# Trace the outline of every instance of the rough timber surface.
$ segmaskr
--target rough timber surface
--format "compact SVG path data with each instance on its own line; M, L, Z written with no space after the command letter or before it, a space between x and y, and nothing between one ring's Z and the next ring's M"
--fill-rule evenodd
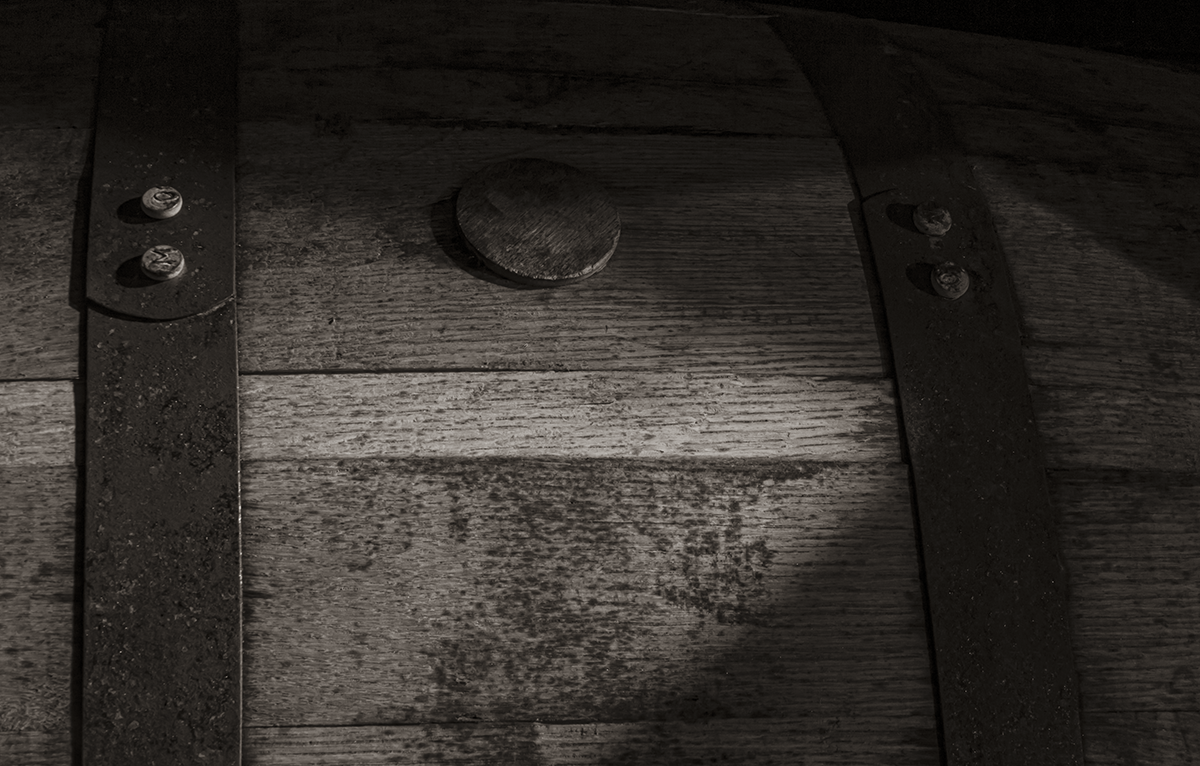
M846 206L852 195L836 143L830 140L664 136L549 135L527 131L365 126L348 136L315 135L307 128L276 123L243 126L239 175L239 310L241 365L244 372L334 370L703 368L816 375L881 376L878 337ZM514 290L476 277L453 241L451 195L464 180L491 161L526 155L563 162L585 171L605 189L622 216L621 243L604 271L583 283L549 290Z
M918 719L913 722L914 742L900 743L888 734L895 722L864 716L818 720L734 719L679 722L593 723L557 724L533 722L508 724L460 723L416 726L292 727L246 730L246 766L322 766L342 762L361 766L500 763L527 766L595 766L661 766L665 764L737 764L744 766L929 766L937 762L936 743Z
M32 467L0 465L0 547L3 551L0 586L3 616L0 626L0 716L0 738L19 732L32 737L34 732L50 733L69 743L69 715L75 575L75 546L76 496L75 468L68 465ZM0 747L0 761L9 754Z
M1086 755L1089 764L1194 763L1200 734L1196 634L1200 626L1195 563L1199 526L1197 430L1200 426L1200 266L1195 258L1200 238L1200 153L1194 139L1200 124L1200 75L1117 56L894 25L881 25L898 48L905 51L950 113L954 130L975 158L975 175L988 195L1012 271L1025 329L1025 356L1051 477L1054 501L1061 515L1060 532L1072 587L1071 607L1081 686Z
M760 17L732 3L712 3L701 12L630 5L530 2L448 4L432 0L405 3L403 13L384 0L347 4L331 0L297 4L280 0L244 0L241 4L243 120L312 120L336 132L362 120L510 123L711 132L828 136L828 127L807 83Z
M859 462L900 462L899 441L890 383L880 380L853 381L780 376L646 372L590 373L480 372L470 373L250 376L241 377L242 447L245 460L430 456L465 457L486 455L588 457L766 457Z
M70 128L87 129L91 127L100 46L103 33L102 22L107 4L104 0L7 0L4 4L4 43L0 48L0 143L7 141L11 131L23 129Z
M81 294L72 293L74 244L81 179L90 142L90 130L83 128L37 128L10 130L0 122L0 380L74 378L78 373Z
M75 399L73 383L66 381L31 381L27 382L0 382L0 434L4 434L0 446L0 466L50 466L73 465L75 458Z
M79 296L72 294L73 232L76 227L76 202L89 144L102 29L98 25L104 14L103 0L13 0L3 5L3 43L0 47L0 380L76 378L79 352Z
M36 766L67 763L71 749L71 681L74 653L77 494L74 431L74 396L69 382L0 383L0 433L5 437L0 450L0 605L0 728L0 762Z
M911 753L931 746L931 694L904 466L770 461L490 459L375 459L248 463L245 486L247 724L252 726L522 721L696 721L753 718L830 722L895 718L879 740Z
M1196 626L1200 624L1200 579L1196 571L1196 551L1200 549L1200 477L1119 471L1055 471L1051 473L1053 495L1064 515L1063 546L1074 588L1073 614L1085 711L1109 712L1122 710L1195 712L1200 691L1200 647L1196 639Z

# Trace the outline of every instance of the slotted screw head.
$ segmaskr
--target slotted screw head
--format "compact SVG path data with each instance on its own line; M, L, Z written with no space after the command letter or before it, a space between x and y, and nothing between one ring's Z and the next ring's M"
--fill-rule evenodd
M966 293L970 286L969 274L960 266L952 262L945 262L934 267L931 276L931 284L936 293L946 299L953 300L959 298Z
M143 194L141 200L141 207L144 213L151 218L160 219L170 218L180 212L183 202L181 194L175 189L171 187L153 187Z
M185 261L183 253L174 247L167 245L160 245L147 250L141 258L141 267L144 274L148 277L157 281L167 281L178 277L185 271Z
M923 233L930 236L944 236L952 226L951 213L945 208L938 206L933 202L926 202L918 205L913 214L913 222L916 228Z

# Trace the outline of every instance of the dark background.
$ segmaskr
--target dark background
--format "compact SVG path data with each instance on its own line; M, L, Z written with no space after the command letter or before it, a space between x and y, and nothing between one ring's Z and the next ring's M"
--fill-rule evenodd
M781 5L845 13L861 17L1090 48L1169 62L1200 71L1200 0L1048 0L1041 2L1026 0L876 0L767 0Z

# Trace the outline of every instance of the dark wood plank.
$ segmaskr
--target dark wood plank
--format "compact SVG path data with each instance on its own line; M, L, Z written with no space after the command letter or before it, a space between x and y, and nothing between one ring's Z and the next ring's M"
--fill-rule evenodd
M1200 129L1200 90L1196 85L1200 74L1175 70L1164 64L1096 51L902 24L876 22L896 47L906 52L942 103L982 107L1017 108L1095 121L1107 125L1128 125L1194 132Z
M837 144L823 139L722 139L670 136L543 135L524 131L462 131L376 126L346 138L313 136L306 129L276 124L242 128L238 221L241 364L243 371L535 368L539 369L690 368L828 375L880 376L883 369L874 321L846 206L852 195ZM623 218L620 244L604 272L579 284L548 290L512 290L477 278L455 263L450 198L459 184L488 163L511 156L534 156L569 163L593 176L607 190Z
M1200 293L1200 265L1193 256L1200 231L1200 173L1172 175L1100 167L1086 174L1054 164L1052 156L1044 165L1008 160L976 159L976 175L996 212L997 227L1011 263L1029 341L1073 345L1200 354L1200 312L1196 312L1196 295ZM993 125L996 133L1007 129L1006 123ZM1196 166L1200 170L1200 151L1196 152Z
M89 129L49 129L7 130L0 122L0 275L0 381L27 378L72 378L78 375L80 287L72 293L74 232L76 228L76 205L90 141Z
M391 764L504 764L574 766L609 764L660 766L664 764L743 764L747 766L794 766L798 764L843 764L847 766L931 766L938 762L937 744L924 717L914 715L905 734L899 730L897 720L860 716L849 718L782 720L759 719L575 724L523 723L497 725L470 723L392 727L377 726L252 728L246 731L246 766L321 766L342 761L360 766Z
M1141 176L1159 176L1164 183L1193 182L1200 158L1200 149L1194 144L1191 126L1173 127L1169 125L1129 126L1098 119L1052 114L1031 110L960 104L947 107L947 113L963 143L992 160L1003 159L1038 170L1055 170L1069 177L1079 189L1069 192L1057 190L1062 196L1043 195L1047 201L1072 201L1081 193L1106 194L1102 189L1090 190L1086 182L1093 178L1123 180L1127 185L1138 186L1155 202L1123 206L1125 216L1144 221L1156 211L1162 214L1160 204L1173 202L1176 210L1189 206L1192 199L1173 199L1152 185L1142 185ZM1080 214L1098 223L1106 222L1093 211L1077 210ZM1200 74L1193 75L1192 87L1200 87ZM1115 230L1111 223L1101 229Z
M912 733L915 716L925 717L923 743L933 725L929 669L904 466L734 461L415 459L248 463L245 470L246 720L250 726L422 723L453 721L611 721L767 718L818 721L894 718L896 746Z
M1200 714L1200 648L1196 641L1196 626L1200 624L1200 581L1196 569L1196 553L1200 548L1200 477L1117 471L1109 472L1051 472L1053 495L1062 515L1061 534L1073 592L1072 611L1085 713L1123 711L1186 711Z
M1200 407L1194 394L1158 393L1151 388L1120 389L1113 387L1091 388L1048 387L1034 387L1033 393L1039 429L1047 455L1046 466L1061 469L1103 468L1192 473L1200 469L1200 442L1196 439L1200 426Z
M1011 159L976 159L977 177L997 212L997 225L1011 263L1025 330L1025 354L1049 465L1060 468L1101 467L1193 472L1200 467L1195 435L1200 419L1196 396L1200 394L1200 319L1196 295L1200 294L1200 265L1193 256L1200 220L1200 175L1167 175L1103 165L1086 174L1057 163L1052 153L1045 164ZM1006 128L997 122L992 131L1001 134ZM1025 124L1041 121L1035 114Z
M8 0L4 5L4 45L0 47L0 132L4 132L4 144L9 138L8 131L35 128L90 128L94 104L95 80L98 71L99 49L103 31L101 25L107 4L104 0Z
M647 127L655 129L829 136L828 128L807 84L759 15L728 3L725 11L673 12L660 8L577 3L450 4L426 1L406 3L402 14L382 0L347 5L330 0L297 5L278 0L242 2L242 107L244 120L291 120L322 130L342 131L363 120L429 121L434 120L590 126L604 128Z
M69 751L74 619L76 601L75 584L77 499L75 468L69 465L39 466L0 464L0 597L4 615L0 625L0 731L0 762L18 764L65 763L58 758Z
M1192 711L1097 713L1089 714L1086 745L1089 766L1130 766L1134 764L1154 764L1158 766L1191 766L1197 762L1196 742L1200 729L1200 713Z
M611 457L765 457L864 462L899 462L899 439L890 382L772 376L686 373L537 373L501 372L331 375L245 376L241 377L242 453L245 460L434 456L462 457L491 455Z

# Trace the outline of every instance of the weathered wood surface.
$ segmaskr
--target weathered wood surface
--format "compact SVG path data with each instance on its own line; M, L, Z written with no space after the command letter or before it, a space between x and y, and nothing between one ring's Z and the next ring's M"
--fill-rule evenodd
M933 762L937 759L922 611L894 405L847 207L853 195L835 142L802 76L764 24L735 6L708 3L700 13L576 4L491 7L466 15L419 3L402 23L364 13L274 24L278 4L245 6L239 181L239 292L245 494L247 761L372 762L421 757L449 762L593 763L732 758L745 762ZM452 197L461 183L488 163L523 155L569 163L599 181L621 212L621 243L603 274L553 290L515 290L485 276L454 239ZM596 721L583 735L561 722Z
M488 763L527 766L550 764L565 766L593 766L597 764L629 766L660 766L664 764L739 764L747 766L819 766L881 764L892 766L927 766L936 762L936 746L923 731L913 735L927 738L917 747L896 743L887 735L894 722L858 716L820 720L731 719L696 722L664 722L551 724L534 722L502 725L467 723L414 726L301 727L253 728L246 731L246 766L327 766L340 763L361 766Z
M0 466L51 466L74 465L75 453L75 399L74 384L68 381L33 381L29 382L0 382L0 445Z
M1090 713L1088 721L1087 757L1089 766L1132 766L1152 763L1156 766L1193 766L1197 761L1196 733L1200 731L1200 714L1193 711Z
M73 657L73 612L75 601L75 525L77 512L75 470L71 465L31 467L4 465L0 467L0 547L3 551L0 586L3 618L0 623L0 680L0 732L54 732L68 741L70 679Z
M0 380L76 378L79 370L81 285L77 282L75 249L79 244L81 179L90 142L90 130L84 128L40 129L12 129L0 122Z
M0 49L0 146L8 139L8 132L23 129L67 128L90 129L94 105L94 89L106 2L102 0L7 0L4 5L4 44Z
M252 462L247 465L244 497L247 618L246 716L249 726L510 720L593 721L758 718L815 720L899 717L877 741L932 760L931 695L904 466L737 461L521 460L506 458Z
M0 434L5 435L0 452L0 648L0 762L35 765L67 763L71 746L72 671L76 657L73 642L76 601L76 538L77 504L73 390L68 382L0 383Z
M1073 617L1084 700L1091 711L1195 711L1200 695L1200 645L1195 634L1200 621L1200 581L1195 568L1200 545L1200 475L1164 476L1160 473L1112 472L1051 472L1053 494L1063 514L1063 549L1072 573Z
M852 195L836 143L823 139L710 138L667 136L547 135L525 131L364 126L349 137L313 136L310 128L275 124L243 126L239 196L239 328L243 372L328 370L700 368L821 375L881 375L882 365L874 322L846 206ZM451 194L468 176L491 162L510 156L534 156L564 162L587 172L605 188L622 214L621 242L605 271L582 283L553 290L510 290L477 278L455 263L469 260L453 242Z
M81 240L73 233L81 224L76 210L90 137L102 19L105 3L101 0L13 0L4 6L4 44L0 46L0 380L39 378L60 379L77 377L79 349L79 288L75 283L73 247Z
M1175 70L1166 65L1119 55L1065 46L1037 43L904 24L878 23L900 51L911 54L921 74L945 106L992 107L1092 119L1100 125L1128 125L1178 131L1200 128L1200 92L1196 88L1196 73Z
M1200 76L1117 56L896 25L882 25L899 50L905 51L950 113L954 131L975 156L975 175L988 196L1011 267L1026 330L1025 353L1041 432L1060 518L1060 535L1071 580L1075 643L1081 682L1085 748L1089 764L1192 763L1200 736L1200 703L1196 687L1200 656L1195 637L1200 621L1195 559L1200 546L1197 432L1200 421L1200 266L1195 257L1200 239L1200 150L1193 139L1200 124Z
M245 460L267 460L418 455L456 457L485 455L611 457L769 457L835 461L898 463L900 457L894 404L889 382L809 379L795 376L721 375L681 373L487 373L243 376L241 385L242 447Z
M700 12L626 5L540 2L448 5L434 0L406 3L402 14L384 0L346 4L328 0L297 5L280 0L244 0L240 5L242 24L242 119L299 121L334 133L348 130L355 121L467 122L666 129L680 131L829 136L828 127L806 81L758 15L732 3L709 3Z

